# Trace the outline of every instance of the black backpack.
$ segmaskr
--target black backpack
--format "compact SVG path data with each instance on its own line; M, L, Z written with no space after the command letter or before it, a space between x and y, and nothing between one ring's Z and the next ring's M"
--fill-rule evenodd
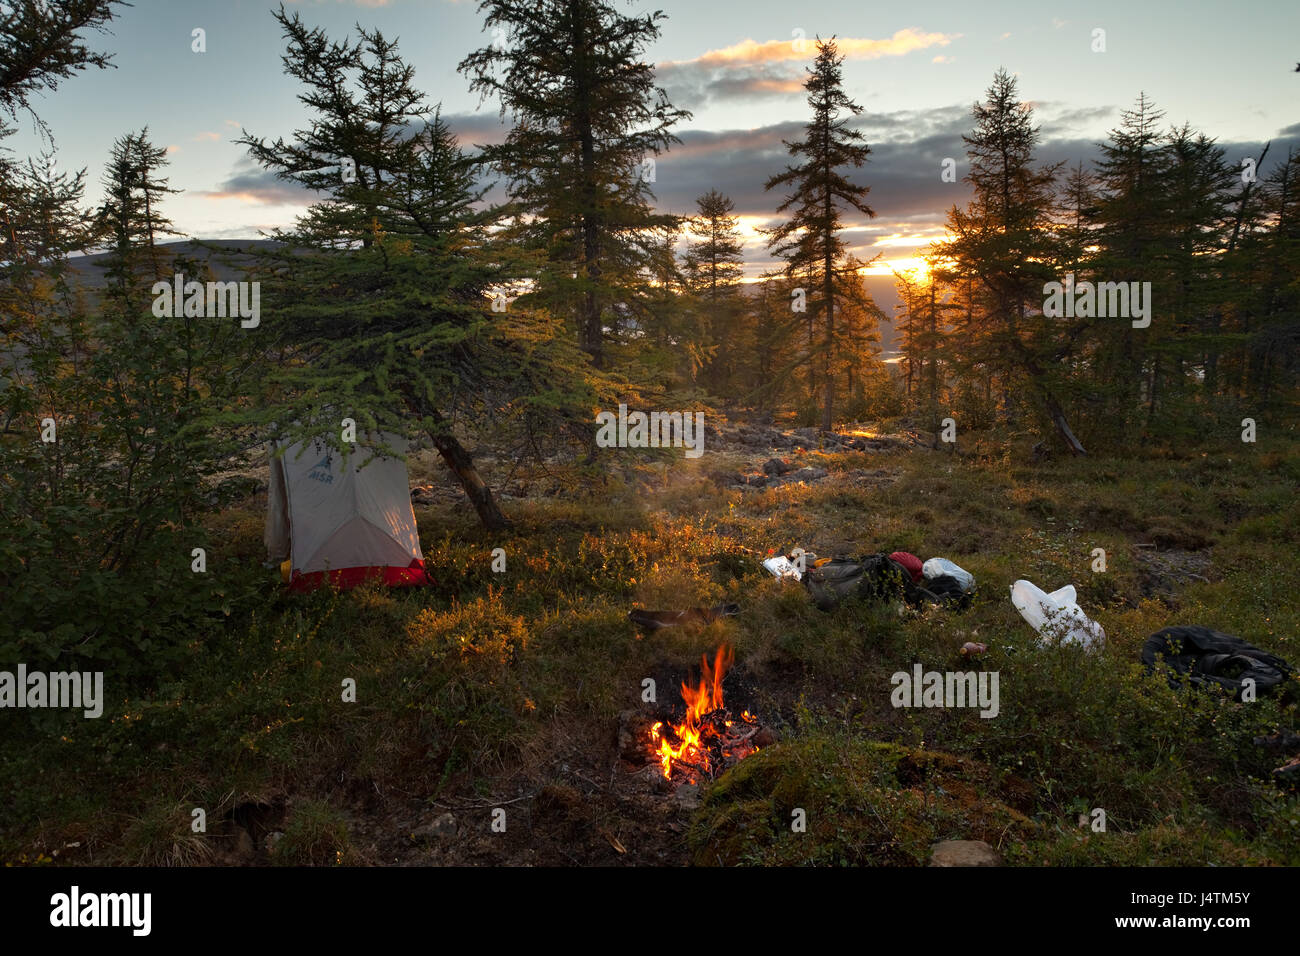
M836 557L823 564L807 569L802 579L815 604L824 611L831 610L847 597L856 596L866 601L883 602L900 598L915 606L921 604L928 593L914 584L911 575L903 565L883 554L875 554L860 558Z
M1232 691L1236 699L1240 700L1245 680L1252 679L1257 693L1269 691L1281 685L1293 672L1293 668L1285 661L1234 636L1198 626L1166 627L1149 637L1143 645L1140 658L1151 672L1159 659L1171 669L1170 682L1175 688L1181 685L1178 675L1186 677L1194 687L1216 685Z
M934 602L944 606L965 609L970 606L974 593L974 588L970 591L964 590L959 580L951 575L941 575L926 581L922 594Z

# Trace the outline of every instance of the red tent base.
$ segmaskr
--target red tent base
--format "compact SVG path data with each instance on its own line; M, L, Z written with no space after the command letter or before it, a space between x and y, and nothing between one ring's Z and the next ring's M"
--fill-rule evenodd
M288 590L299 593L311 592L327 584L342 590L349 590L367 582L377 580L385 586L392 587L422 586L432 584L420 560L413 560L408 567L379 566L357 567L307 573L295 573L289 583Z

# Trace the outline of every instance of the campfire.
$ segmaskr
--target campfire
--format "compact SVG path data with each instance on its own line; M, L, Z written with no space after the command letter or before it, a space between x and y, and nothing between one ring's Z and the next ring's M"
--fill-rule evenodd
M724 705L722 685L725 674L734 661L734 651L724 643L718 649L711 665L706 654L701 659L701 674L697 687L682 682L681 692L686 708L685 718L679 725L659 720L649 729L651 749L659 761L664 778L671 781L696 783L705 778L712 779L742 759L758 750L754 737L762 730L759 721L746 710L735 718Z

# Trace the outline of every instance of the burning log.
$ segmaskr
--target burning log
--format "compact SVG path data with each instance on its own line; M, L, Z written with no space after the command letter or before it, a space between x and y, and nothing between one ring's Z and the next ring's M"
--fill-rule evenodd
M725 644L719 647L712 665L706 656L701 658L701 678L695 687L683 681L681 691L686 707L685 720L678 725L665 720L653 724L648 733L651 752L658 759L665 780L688 779L693 783L713 777L758 749L757 740L764 730L758 720L746 711L736 717L725 707L722 692L722 679L734 660L733 650Z

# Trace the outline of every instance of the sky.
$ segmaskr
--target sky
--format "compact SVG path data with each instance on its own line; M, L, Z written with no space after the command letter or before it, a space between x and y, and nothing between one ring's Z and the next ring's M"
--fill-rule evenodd
M775 208L784 197L762 186L789 161L781 140L798 138L809 115L802 84L817 35L839 37L846 93L865 109L854 122L873 150L869 162L849 177L868 186L875 217L848 216L846 242L879 275L914 266L925 245L942 235L947 210L968 198L962 135L972 127L970 112L1000 66L1014 74L1042 129L1041 159L1091 162L1098 144L1142 91L1165 113L1164 125L1188 123L1219 141L1234 165L1271 139L1270 163L1300 142L1300 5L1292 0L1259 0L1242 8L1207 2L960 2L894 3L767 0L662 0L649 4L610 1L633 14L663 10L662 36L647 52L672 103L694 114L676 129L682 143L656 159L654 189L659 209L689 215L698 196L715 187L734 199L745 237L746 271L751 278L772 264L757 227L775 224ZM305 126L297 81L282 74L283 40L267 0L134 0L91 45L114 55L115 69L78 74L33 105L53 134L60 169L87 169L89 202L99 203L104 163L115 138L147 125L153 142L168 147L170 185L183 191L165 209L181 234L204 239L256 238L261 231L291 224L312 198L259 169L236 142L243 130L269 140ZM474 0L298 0L285 5L338 40L361 24L397 38L416 80L466 146L498 141L505 135L496 101L481 102L455 67L468 52L493 41ZM19 156L34 155L45 145L29 120L6 145ZM943 159L956 159L958 183L941 181ZM192 50L195 29L204 30L206 52ZM1103 30L1104 51L1093 50Z

